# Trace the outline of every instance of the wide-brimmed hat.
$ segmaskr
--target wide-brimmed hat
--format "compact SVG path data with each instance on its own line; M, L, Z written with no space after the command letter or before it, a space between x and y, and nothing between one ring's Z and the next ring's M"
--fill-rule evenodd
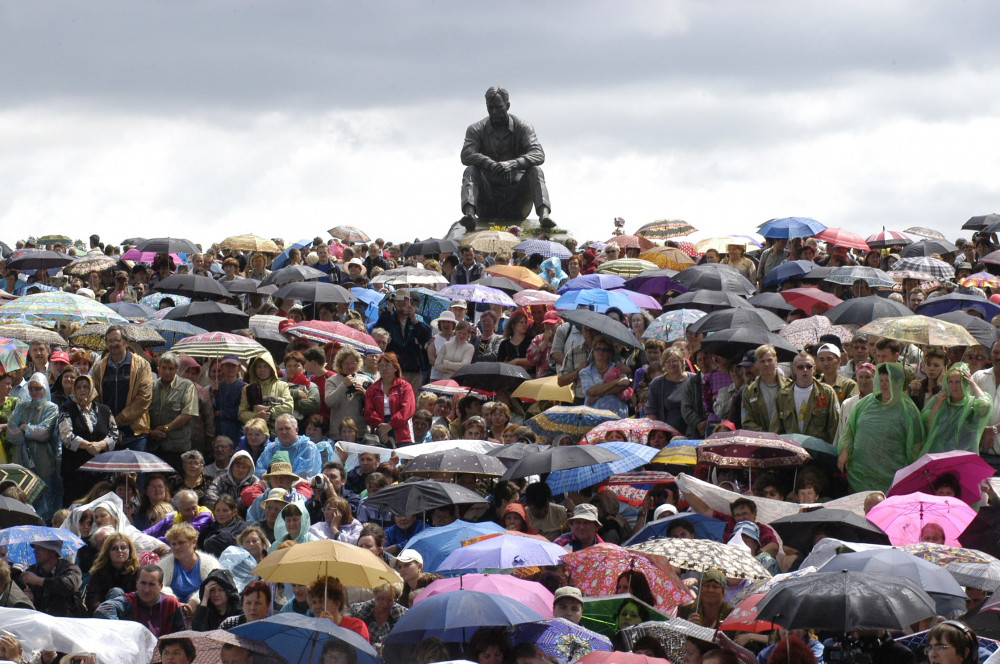
M597 507L590 504L582 504L576 506L571 517L570 516L569 521L578 520L586 520L594 522L599 526L602 525L599 519Z
M293 472L292 464L287 462L274 462L270 464L268 472L262 475L262 479L265 481L270 481L270 479L283 476L293 478L293 481L297 481L301 479L298 475Z
M441 322L450 322L457 325L458 321L454 313L449 310L444 310L433 322L438 324Z

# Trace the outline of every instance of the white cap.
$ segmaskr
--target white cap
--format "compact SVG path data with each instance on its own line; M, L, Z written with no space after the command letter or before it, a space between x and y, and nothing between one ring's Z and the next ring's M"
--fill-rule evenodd
M817 350L817 355L823 352L829 352L833 354L838 358L842 357L841 356L841 351L835 344L827 343L820 346Z
M656 508L653 515L653 520L655 521L668 514L673 515L677 515L678 513L676 506L666 503Z

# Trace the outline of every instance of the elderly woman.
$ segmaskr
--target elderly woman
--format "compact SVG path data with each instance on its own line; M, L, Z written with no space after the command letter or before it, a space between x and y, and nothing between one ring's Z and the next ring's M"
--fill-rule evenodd
M720 261L723 264L729 265L739 271L745 277L752 282L756 280L757 267L752 260L745 256L746 244L741 244L732 243L727 246L727 257Z
M78 472L79 467L99 453L114 450L120 439L119 431L113 415L108 406L92 402L95 395L92 378L88 375L79 375L73 382L72 399L61 408L58 426L58 434L63 448L61 470L65 483L65 493L71 499L76 499L86 494L93 482L87 474Z
M177 473L167 476L167 484L171 493L175 494L185 488L195 492L201 505L209 505L204 496L214 479L203 472L205 465L204 456L198 450L190 450L180 455L182 463L183 474Z
M334 360L335 373L326 379L325 402L330 409L330 436L335 440L340 440L339 425L344 418L352 418L360 423L364 418L365 392L373 381L360 372L362 358L358 351L351 347L344 345L338 352Z
M113 589L118 588L125 592L135 592L140 563L136 549L130 538L123 533L116 531L105 538L97 558L90 569L90 580L86 588L85 604L90 614L96 611L97 606L107 599L108 593Z
M992 400L972 378L969 366L962 361L951 366L946 373L947 386L925 405L922 415L927 438L919 455L957 450L979 453L979 442L992 410Z
M613 363L615 347L607 337L600 335L595 340L593 346L593 360L579 372L579 378L585 397L585 405L596 408L609 410L616 413L621 417L628 417L628 403L632 396L631 379L624 373L623 369Z
M366 423L378 433L380 440L386 441L391 433L396 443L412 443L412 435L409 422L416 410L413 389L407 381L403 379L400 365L395 353L389 352L382 355L378 365L380 379L369 386L366 392L364 416Z
M33 505L44 521L49 522L56 510L62 507L63 483L60 471L62 446L59 442L55 432L59 409L50 399L48 382L43 372L35 372L28 381L29 400L18 403L8 421L7 436L12 448L12 462L35 472L47 486Z
M180 602L186 619L190 620L199 604L198 593L201 585L208 577L211 572L219 568L219 562L215 557L197 549L198 531L188 523L182 522L174 525L167 531L166 538L172 552L161 558L157 564L163 571L163 586L169 587Z
M275 540L269 549L269 553L274 552L283 542L290 540L299 543L313 541L320 538L309 532L310 524L310 519L304 502L294 500L283 507L276 520L274 528Z
M330 539L356 545L362 529L363 524L353 515L347 500L339 496L333 496L325 501L322 510L324 521L317 523L310 527L309 532L319 539Z
M472 331L472 325L467 321L460 321L456 327L454 337L441 345L437 351L431 378L434 379L434 372L438 374L438 379L450 379L454 372L472 362L475 348L469 341Z

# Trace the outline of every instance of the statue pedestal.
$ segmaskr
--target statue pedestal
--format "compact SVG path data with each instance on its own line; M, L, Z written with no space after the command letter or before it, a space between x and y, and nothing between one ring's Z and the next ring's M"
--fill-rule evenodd
M518 221L495 219L487 219L479 218L475 230L471 232L467 231L460 221L453 222L444 238L459 242L468 235L487 230L507 231L511 226L517 226L520 230L519 237L525 240L537 238L541 234L546 233L552 241L559 241L570 237L569 232L557 226L549 229L543 228L536 219L526 219Z

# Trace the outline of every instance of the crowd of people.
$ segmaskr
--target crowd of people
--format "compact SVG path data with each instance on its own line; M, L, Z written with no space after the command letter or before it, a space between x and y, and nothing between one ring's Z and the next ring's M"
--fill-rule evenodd
M62 617L138 621L158 637L162 662L193 662L195 645L175 632L227 630L280 613L327 618L379 648L388 661L427 662L465 658L483 664L552 662L559 657L487 625L462 644L427 638L402 655L382 646L423 589L441 577L408 542L425 529L449 526L461 518L548 540L570 552L625 543L661 519L671 520L662 537L701 538L698 517L722 521L722 540L749 552L770 574L798 571L823 535L796 550L757 515L761 500L800 505L802 510L856 495L867 513L889 495L897 471L929 454L959 451L990 455L1000 452L1000 341L945 346L910 343L878 334L827 332L791 351L775 343L707 345L712 335L679 326L653 329L686 289L669 285L642 293L662 308L579 305L602 315L600 323L568 323L555 299L578 283L608 291L598 278L644 251L626 235L601 244L561 240L567 258L506 250L482 251L468 244L415 256L407 243L312 240L276 254L206 245L201 253L158 254L148 263L120 259L129 246L105 244L92 235L89 248L56 240L46 247L75 257L108 256L115 265L83 274L57 269L20 269L17 258L43 247L36 240L18 241L0 282L9 303L38 292L65 291L109 305L150 303L151 311L180 305L180 297L157 288L176 273L259 284L281 270L300 270L286 282L312 279L341 286L354 297L339 304L276 298L263 289L239 289L228 301L248 316L277 319L278 345L249 358L233 352L203 357L131 341L127 324L106 326L99 349L76 346L71 337L85 321L53 323L64 343L28 336L24 368L8 365L0 376L0 461L25 467L46 486L33 497L16 480L0 483L2 497L30 505L45 524L73 532L85 545L67 556L58 537L31 542L34 562L0 559L0 605ZM630 440L660 451L734 431L817 438L838 456L756 473L704 463L635 463L634 470L686 472L723 493L683 490L672 479L639 488L638 502L600 483L554 497L544 474L503 480L474 473L442 473L438 478L481 493L489 509L450 505L423 515L392 513L371 498L405 479L409 447L430 443L481 450L530 445L536 450L583 443L578 433L544 431L534 424L560 401L520 398L505 380L494 388L461 388L463 370L478 363L567 389L562 405L611 411L606 421L637 419L653 423L640 441L614 428L601 441ZM903 245L865 252L805 238L766 240L761 248L736 239L701 253L684 241L665 241L697 264L734 274L761 293L809 287L845 300L878 295L914 312L937 297L965 294L971 303L959 309L989 325L1000 296L961 280L996 268L981 261L996 247L990 235L977 234L934 256L955 270L954 281L909 278L879 293L863 280L840 286L791 272L772 286L771 271L793 261L891 271ZM625 628L652 619L650 609L715 630L725 621L744 582L713 568L700 572L669 570L691 603L656 596L644 574L630 570L617 575L615 591L628 594L615 610L610 634L614 649L667 657L667 645L656 638L625 639ZM367 549L396 569L402 582L359 591L328 575L306 584L266 583L250 571L270 554L322 538ZM884 630L862 631L875 661L969 664L977 659L977 635L1000 637L997 615L980 611L990 593L968 586L965 612L929 618L909 630L927 629L927 652L902 647ZM761 662L824 663L823 633L726 630L736 645L729 649L688 636L683 664L733 663L750 653ZM587 599L564 567L552 565L532 576L553 594L552 615L580 625ZM123 450L155 453L173 472L105 475L80 470L99 454ZM514 306L433 295L447 285L495 285L504 277L537 296ZM829 304L757 307L789 323L825 313ZM294 330L311 320L344 326L337 340L322 342ZM936 478L926 492L960 497L962 469ZM28 661L15 635L0 633L0 659ZM321 662L359 661L356 651L329 640ZM221 646L222 662L253 662L254 651L229 643ZM919 541L946 544L942 524L926 524ZM974 505L991 506L998 496L987 481ZM76 654L43 650L34 657L45 663ZM227 331L260 339L257 327Z

